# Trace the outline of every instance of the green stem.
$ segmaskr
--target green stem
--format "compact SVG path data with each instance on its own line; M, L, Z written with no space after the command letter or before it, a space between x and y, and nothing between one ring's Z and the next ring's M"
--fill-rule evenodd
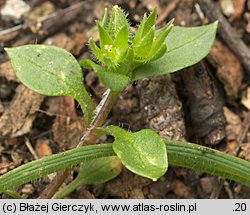
M184 142L165 140L168 154L168 160L170 165L174 165L200 171L218 176L226 177L226 178L246 185L250 187L250 164L249 162L213 149L198 145ZM0 192L3 192L7 190L12 189L23 184L49 174L72 166L80 163L86 160L102 157L115 156L111 144L103 144L99 145L91 145L74 149L27 163L7 173L0 177Z
M59 199L61 199L65 197L74 191L75 189L83 184L81 180L81 178L76 178L65 187L61 189L57 192L56 193L52 198L55 199L61 198Z
M113 92L109 89L108 88L105 92L101 101L95 110L96 112L94 117L90 125L90 128L89 128L81 139L77 146L78 147L79 147L85 144L94 143L98 137L97 136L95 132L95 129L102 126L105 122L118 96L118 93Z
M82 110L84 114L85 124L86 122L86 127L89 127L93 117L94 107L94 105L92 101L90 96L89 96L87 91L82 87L80 91L76 94L75 98L80 105Z
M18 192L11 190L8 190L4 191L4 193L14 199L22 199L22 198Z

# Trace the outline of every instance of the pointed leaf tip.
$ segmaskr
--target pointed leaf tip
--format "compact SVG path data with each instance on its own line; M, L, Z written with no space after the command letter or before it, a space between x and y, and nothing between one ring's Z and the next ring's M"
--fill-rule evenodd
M54 46L46 45L25 45L17 47L5 49L10 59L12 67L20 81L30 89L41 94L51 96L71 96L77 100L80 103L85 115L84 115L87 125L91 119L94 106L91 99L83 85L83 77L81 68L78 62L72 54L63 49Z
M159 59L155 61L141 66L135 69L134 74L133 80L137 80L142 78L161 75L177 71L192 65L198 62L204 58L209 53L214 42L218 23L217 21L211 24L197 27L186 27L174 26L167 37L165 41L167 46L167 50L166 54Z

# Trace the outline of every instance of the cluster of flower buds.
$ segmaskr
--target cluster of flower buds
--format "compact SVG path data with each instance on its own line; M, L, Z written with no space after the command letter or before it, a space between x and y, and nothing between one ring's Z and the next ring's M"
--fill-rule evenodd
M167 49L165 41L166 38L173 26L173 19L165 26L159 30L155 30L155 25L157 13L155 8L148 17L145 13L143 18L134 36L130 31L130 24L127 19L127 16L121 8L116 5L112 9L110 16L109 16L106 8L102 21L96 21L99 33L99 48L95 43L91 37L89 40L89 46L96 59L102 64L102 70L99 66L88 60L84 60L80 62L83 67L95 70L100 77L100 72L118 73L128 78L131 78L134 69L142 64L150 62L158 59L164 55ZM102 74L101 81L105 79Z

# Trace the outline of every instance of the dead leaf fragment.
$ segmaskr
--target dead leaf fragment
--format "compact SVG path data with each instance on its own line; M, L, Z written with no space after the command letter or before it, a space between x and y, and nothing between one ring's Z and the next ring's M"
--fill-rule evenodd
M244 15L245 20L247 21L246 32L250 33L250 13L248 12L247 11Z
M223 107L225 117L228 124L239 125L241 124L241 120L239 116L234 113L225 106L224 109Z
M230 17L230 21L232 21L238 18L240 18L244 10L245 6L245 4L246 0L232 0L232 1L234 8L234 12Z
M84 129L83 126L83 121L81 117L77 117L75 110L75 103L73 98L72 97L62 96L64 97L60 97L60 100L59 109L57 113L57 116L52 128L53 129L54 139L60 146L61 147L72 148L72 147L77 145L80 139Z
M33 185L31 184L25 184L21 190L21 193L27 195L29 195L35 192L35 189Z
M235 141L228 141L227 145L227 149L224 151L228 154L232 154L231 155L237 156L237 152L239 145L237 140L233 140Z
M13 70L9 61L8 62L2 63L0 66L0 77L5 77L8 81L12 81L19 82L17 79L15 74Z
M241 102L249 111L250 109L250 87L248 87L243 93L242 100L241 98Z
M143 1L142 2L142 6L146 7L149 11L152 11L156 6L157 10L157 13L160 14L162 13L162 8L160 4L160 1L158 0L145 0Z
M39 108L44 98L45 97L41 95L30 90L24 86L23 85L19 85L16 89L16 94L12 101L10 105L6 107L4 113L1 115L0 120L0 135L4 135L3 136L7 135L12 137L16 137L24 134L30 131L31 126L34 119L36 110Z
M200 180L201 187L204 192L208 194L212 193L214 189L218 184L218 179L216 177L206 176L207 177L202 177Z
M63 48L69 51L73 49L75 45L73 40L64 33L59 33L52 37L50 37L43 43L47 44L52 45L62 48Z
M35 8L27 15L29 19L33 19L36 20L40 18L41 17L46 16L54 12L55 11L55 7L54 4L49 1L46 1L41 4L40 4Z
M41 139L43 140L38 140L36 146L36 148L35 149L38 156L38 158L40 158L51 155L53 154L52 150L49 145L49 140L47 139Z
M227 141L229 142L233 141L233 142L237 140L238 136L240 133L242 129L242 124L241 120L238 115L237 115L230 110L226 107L223 108L225 117L227 122L226 127L226 133Z
M31 8L25 1L21 0L7 0L5 4L1 9L0 11L2 20L9 21L14 21L15 23L19 23L26 13L27 14L30 10Z
M238 94L241 84L243 77L242 68L240 62L236 56L225 46L218 40L216 40L210 54L209 55L209 59L213 65L217 68L216 74L218 78L224 85L225 90L228 96L231 97L236 97Z
M241 148L241 152L239 153L239 157L248 161L250 161L250 143L244 143L246 144L242 144Z
M18 164L14 162L3 162L1 163L0 164L0 175L4 174L9 171L13 169L18 166Z

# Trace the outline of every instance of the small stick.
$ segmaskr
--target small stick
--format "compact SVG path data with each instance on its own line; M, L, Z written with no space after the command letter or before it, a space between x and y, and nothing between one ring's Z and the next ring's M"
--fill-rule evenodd
M60 31L62 27L64 27L77 17L80 13L89 13L91 10L86 3L87 2L79 2L65 9L59 10L54 12L54 13L41 17L36 20L28 20L27 22L2 31L0 31L0 41L3 42L8 42L14 39L19 34L25 30L29 29L33 29L35 33L25 36L19 40L18 40L13 44L11 45L22 45L27 43L31 43L35 42L36 39L38 43L39 43L49 36L56 32Z
M209 198L210 199L218 199L222 188L224 183L224 179L223 179L219 177L218 178L218 183L214 188Z
M246 136L248 131L249 131L250 125L250 112L249 110L244 118L243 124L244 126L242 130L241 128L241 131L237 139L240 146L240 144L242 144Z
M50 183L42 192L38 198L39 199L48 199L52 197L57 191L64 182L68 177L71 173L72 168L68 168L58 172L57 173L56 175Z
M29 150L30 152L36 160L39 159L35 151L30 142L28 138L25 138L25 144Z
M212 21L218 20L220 24L219 27L218 32L221 38L223 38L223 39L230 49L240 60L243 66L250 76L250 50L248 46L243 42L239 34L231 25L223 15L220 10L220 8L219 4L215 4L210 0L198 0L199 4L201 8L208 18Z
M161 14L159 16L156 22L157 25L163 24L162 23L168 16L176 7L179 4L180 0L174 0L170 2L166 7L165 9L164 7L164 12Z

